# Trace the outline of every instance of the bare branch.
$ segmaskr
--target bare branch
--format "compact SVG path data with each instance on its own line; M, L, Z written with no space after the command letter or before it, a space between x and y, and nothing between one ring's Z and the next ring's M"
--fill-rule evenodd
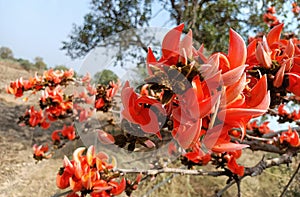
M121 174L121 175L130 174L140 174L151 176L155 176L162 173L171 174L189 175L204 176L211 176L215 177L222 176L228 176L228 172L226 171L205 171L201 169L194 170L186 169L175 168L171 168L165 167L167 168L153 169L146 170L144 169L116 169L115 172L117 172Z
M288 183L284 188L283 192L281 193L280 197L283 197L285 194L290 185L294 179L297 173L299 172L300 168L300 163L299 163L297 168L294 173L290 179Z

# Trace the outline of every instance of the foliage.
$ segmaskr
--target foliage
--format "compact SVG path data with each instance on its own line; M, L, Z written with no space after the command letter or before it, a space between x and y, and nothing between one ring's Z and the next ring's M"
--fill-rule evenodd
M232 28L239 32L245 39L251 33L265 32L268 28L267 24L261 23L264 14L268 7L272 6L276 6L277 13L280 13L279 17L282 21L287 19L287 14L292 8L292 1L275 0L277 1L265 0L248 1L244 0L240 1L230 0L213 1L209 0L193 1L176 1L172 0L155 2L156 1L130 1L130 3L123 1L115 1L93 0L91 3L91 9L90 13L86 14L82 25L74 25L68 41L64 41L62 49L66 51L68 56L75 58L84 56L92 49L99 46L106 47L110 45L120 46L120 51L125 51L128 47L123 40L113 40L111 36L126 30L148 26L151 19L151 13L158 12L164 10L170 13L170 21L178 26L181 22L185 24L185 34L190 29L194 32L193 39L199 43L204 43L206 49L212 52L219 51L226 51L228 46L226 42L229 35L227 29ZM125 37L137 46L141 46L147 52L147 41L141 41L133 30L132 35ZM295 27L292 22L286 22L286 29L293 30ZM153 10L154 3L156 10ZM298 12L295 6L295 12Z
M18 60L17 58L17 62L19 62L22 67L26 70L28 71L31 70L35 70L35 65L28 60L26 59L19 58Z
M39 57L36 57L34 61L35 61L34 66L35 67L39 70L46 70L47 68L47 66L45 62L44 64L43 58Z
M93 80L95 83L96 84L101 84L108 85L110 81L118 81L118 77L114 72L110 70L105 69L103 70L98 72L94 74L93 79Z
M130 1L132 0L120 1L96 0L92 0L90 4L91 12L84 16L84 22L82 26L74 25L71 33L69 36L69 41L64 41L62 49L66 51L69 56L73 58L80 57L84 56L92 49L102 44L102 42L108 42L107 45L111 44L109 39L107 40L108 37L125 30L138 28L143 27L148 24L151 14L151 1L147 0L138 0Z
M0 50L0 57L3 59L13 59L14 58L13 53L11 49L7 47L1 47Z

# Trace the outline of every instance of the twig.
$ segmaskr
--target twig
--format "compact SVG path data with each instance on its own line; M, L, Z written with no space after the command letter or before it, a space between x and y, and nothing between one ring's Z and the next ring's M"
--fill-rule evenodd
M259 151L257 150L268 152L280 154L284 154L286 151L287 150L283 150L279 148L278 147L271 144L267 144L263 142L254 140L242 140L244 141L238 140L240 144L245 144L249 145L249 149L251 149L253 151Z
M232 185L236 182L232 181L228 183L224 188L219 191L218 192L215 196L217 197L221 197L224 192L232 186Z
M274 140L270 139L265 139L267 138L253 136L246 134L246 137L250 139L261 141L267 142L272 141Z
M143 197L147 197L148 196L153 192L158 189L172 179L176 176L178 176L178 174L175 175L173 174L171 175L161 182L154 186L154 188L150 190L145 194L144 193Z
M64 196L72 192L72 190L70 190L57 194L55 194L51 197L59 197Z
M283 197L285 194L287 190L291 184L295 177L298 172L299 172L300 168L300 163L299 163L297 168L290 179L288 183L284 188L284 189L281 194L280 197Z
M226 185L223 189L219 191L216 195L218 197L222 196L223 193L228 189L235 183L237 183L237 181L241 182L241 180L248 176L250 176L252 177L260 175L265 169L270 168L274 166L278 166L282 164L287 164L292 162L292 157L295 156L296 156L296 151L298 150L294 149L293 150L277 158L270 159L268 160L264 160L264 157L262 158L260 162L253 167L246 167L245 170L244 175L238 178L238 180L234 181L232 181ZM238 190L239 192L239 187Z
M282 133L283 132L289 131L286 129L282 129L284 130L280 130L275 132L265 134L261 137L266 138L272 138L277 136L277 135ZM295 130L300 134L300 127L294 127L290 129Z
M142 169L117 169L113 171L118 172L121 174L136 174L140 173L144 175L148 175L155 176L159 174L164 173L171 174L169 173L175 174L186 175L211 176L215 177L222 176L228 176L228 173L225 171L204 171L201 169L196 170L184 169L172 168L164 167L166 168L154 169L148 169L150 170Z

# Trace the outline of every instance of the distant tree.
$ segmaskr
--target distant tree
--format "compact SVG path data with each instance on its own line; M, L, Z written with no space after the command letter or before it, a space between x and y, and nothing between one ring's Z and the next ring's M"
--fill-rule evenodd
M3 59L13 59L14 58L13 53L11 49L7 47L1 47L0 50L0 57Z
M17 63L18 61L22 67L26 70L28 71L31 70L35 69L35 68L34 64L30 62L31 61L24 59L21 58L17 59Z
M103 85L109 84L110 81L114 81L114 82L118 81L118 77L114 72L110 70L105 69L101 71L94 74L93 79L93 81L97 84L105 84Z
M111 40L107 40L108 37L128 29L144 27L149 25L148 22L151 17L151 0L121 0L123 1L115 0L111 1L105 0L91 0L90 5L91 12L85 15L83 25L74 25L68 41L64 41L62 49L66 51L68 56L74 58L81 57L85 55L92 49L100 45L101 42L106 42L106 44L111 44ZM133 33L132 38L136 37ZM146 45L143 49L147 50ZM131 40L128 36L127 39Z
M167 22L171 25L185 23L185 34L189 29L193 29L193 38L199 43L204 43L206 49L212 52L217 51L227 51L227 44L229 28L233 28L238 32L246 39L252 31L254 33L267 30L268 26L261 22L263 15L269 6L276 6L277 13L280 13L280 18L287 19L287 14L292 8L292 0L274 0L257 0L253 1L243 0L238 1L234 0L200 0L194 1L172 0L161 0L157 1L145 0L136 0L132 1L128 0L123 1L117 0L112 1L102 0L91 0L90 6L91 11L85 15L83 25L74 25L68 40L63 42L62 50L66 51L68 56L72 58L76 58L84 56L92 49L99 46L105 47L109 45L120 46L119 50L118 59L122 59L122 53L128 49L128 44L135 45L147 52L148 40L142 39L132 29L150 26L148 21L158 13L162 11L166 11L170 13L170 19L160 19ZM126 35L125 39L113 40L111 36L130 29L131 33ZM286 26L296 27L285 22Z
M35 67L39 70L43 70L47 69L47 66L45 62L44 64L43 58L39 57L37 57L33 60L35 61L34 67Z

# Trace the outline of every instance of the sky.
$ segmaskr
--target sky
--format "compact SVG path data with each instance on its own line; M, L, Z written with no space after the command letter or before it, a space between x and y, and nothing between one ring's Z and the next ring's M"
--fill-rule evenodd
M73 24L81 25L83 22L83 16L89 12L89 4L90 0L0 0L0 46L9 47L13 52L15 58L22 58L27 59L33 62L35 57L39 56L43 58L48 67L53 67L57 65L66 65L75 68L79 66L81 60L73 61L65 55L65 51L59 50L62 46L62 41L66 41L72 29ZM167 13L160 13L151 23L151 25L158 26L163 24L160 18L168 18Z

